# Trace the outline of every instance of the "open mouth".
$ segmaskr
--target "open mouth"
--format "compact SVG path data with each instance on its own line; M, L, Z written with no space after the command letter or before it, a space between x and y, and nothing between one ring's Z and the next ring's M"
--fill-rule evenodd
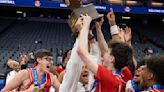
M88 77L88 75L82 75L82 77Z
M82 72L82 77L88 78L89 74L88 72L84 72L83 74Z
M140 75L139 74L135 74L136 77L140 77Z
M50 66L48 65L45 67L48 69L50 69Z

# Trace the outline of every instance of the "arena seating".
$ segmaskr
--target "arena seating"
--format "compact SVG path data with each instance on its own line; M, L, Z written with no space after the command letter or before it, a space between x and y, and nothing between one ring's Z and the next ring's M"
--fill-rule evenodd
M0 59L1 63L5 63L9 57L15 60L18 60L19 55L22 54L28 54L31 52L42 48L51 50L54 54L54 59L56 56L57 49L58 50L66 51L67 49L72 47L74 40L71 36L71 32L72 33L66 21L66 20L57 19L59 20L50 21L46 19L40 19L36 20L35 18L31 18L28 23L23 23L19 21L17 21L13 27L7 30L6 29L7 33L5 34L0 34L3 35L0 39L0 48L1 52L0 55ZM149 47L157 49L157 50L159 53L163 53L164 51L149 42L147 43L140 43L138 34L134 33L136 32L131 32L133 33L133 46L135 50L135 54L138 59L142 58L146 54L142 51L146 48ZM108 42L111 37L109 32L109 28L108 24L103 23L103 32L106 40L107 40Z

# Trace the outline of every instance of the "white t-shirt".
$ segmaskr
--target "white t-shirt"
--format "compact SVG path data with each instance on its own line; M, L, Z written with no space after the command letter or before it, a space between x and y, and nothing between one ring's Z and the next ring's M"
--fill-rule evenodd
M86 92L88 85L82 86L84 85L80 82L78 82L78 84L76 88L76 92Z
M66 71L62 82L59 89L59 92L76 92L76 88L79 81L82 69L83 63L78 55L77 51L78 39L76 39L76 41L72 50L71 55L66 67Z
M66 67L66 72L65 74L62 82L59 89L59 92L86 92L83 87L80 86L79 81L82 70L83 63L78 55L77 51L78 39L76 39L76 41L72 50L70 59L69 60ZM97 57L101 57L100 51L97 43L94 44L90 47L92 48L90 53L92 54L95 59L95 62L100 63L100 58ZM94 79L94 78L92 73L89 73L89 82L87 86L87 90L90 90L92 86L90 85L93 85Z

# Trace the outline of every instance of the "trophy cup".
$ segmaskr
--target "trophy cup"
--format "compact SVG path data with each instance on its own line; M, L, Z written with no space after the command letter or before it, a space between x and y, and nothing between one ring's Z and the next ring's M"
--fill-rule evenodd
M83 15L89 14L87 15L91 16L92 20L90 27L90 29L93 28L94 22L92 21L98 20L105 15L101 14L99 14L96 9L94 5L93 4L89 4L84 7L82 6L79 0L64 0L64 1L72 11L71 16L68 20L68 23L70 27L72 30L73 34L77 32L75 32L76 30L75 25L79 17L81 17L81 13Z

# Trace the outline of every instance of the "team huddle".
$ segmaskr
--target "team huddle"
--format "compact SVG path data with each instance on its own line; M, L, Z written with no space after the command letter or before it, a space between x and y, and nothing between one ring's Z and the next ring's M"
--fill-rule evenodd
M108 22L110 26L110 33L112 37L111 42L106 42L106 41L102 32L102 25L104 21L104 16L99 17L99 20L93 20L90 15L86 14L80 16L74 26L75 28L73 34L75 36L76 40L68 56L68 52L63 60L64 61L62 66L57 68L53 68L53 55L50 51L43 49L34 52L34 65L33 67L20 70L17 70L19 65L17 62L13 61L10 64L13 69L16 73L10 80L6 81L6 85L0 92L142 92L140 91L147 92L164 92L164 69L163 71L164 63L164 55L151 56L143 58L141 61L136 61L133 52L133 47L131 43L132 37L131 30L130 26L123 29L118 27L116 24L114 11L113 13L112 9L107 15ZM96 36L91 32L96 30ZM58 71L58 74L55 74L54 71ZM61 69L59 73L59 68Z

